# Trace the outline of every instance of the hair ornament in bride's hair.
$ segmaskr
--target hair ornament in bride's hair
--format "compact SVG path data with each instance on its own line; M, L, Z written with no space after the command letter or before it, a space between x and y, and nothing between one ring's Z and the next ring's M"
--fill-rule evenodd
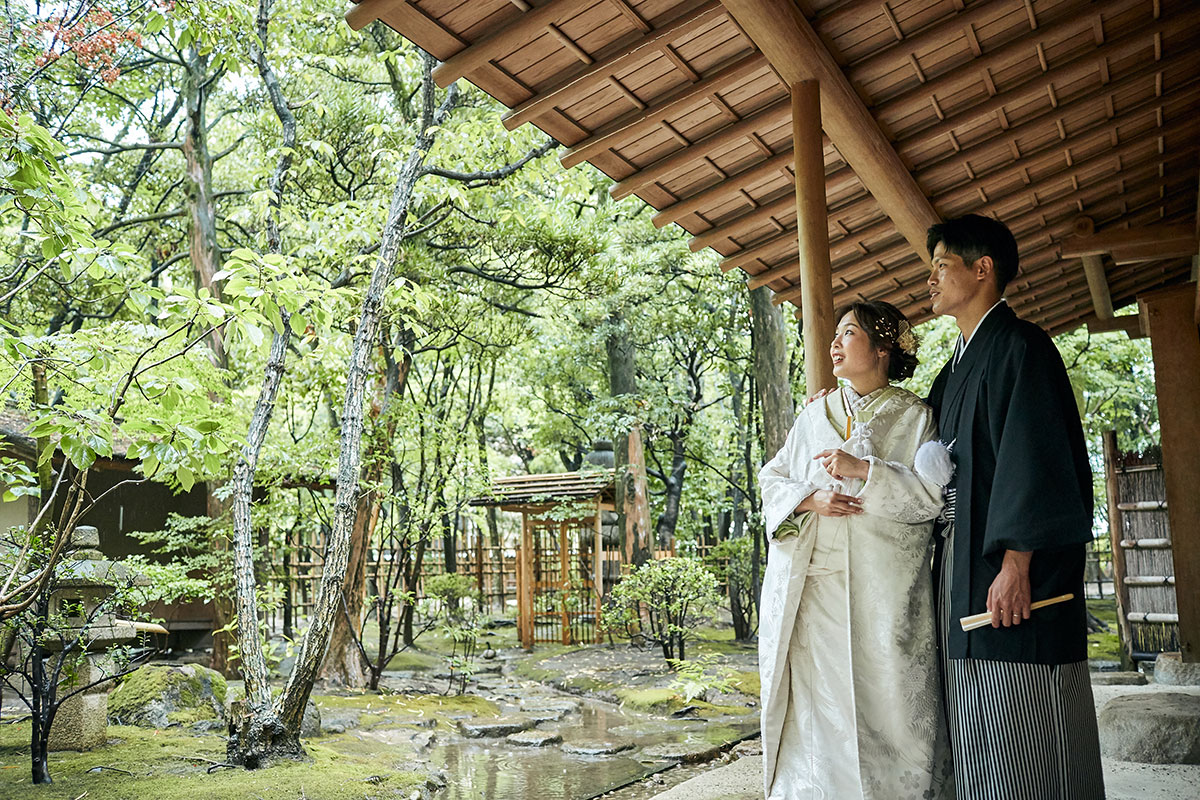
M901 321L900 326L900 332L896 339L896 343L902 351L909 355L915 355L918 349L919 343L912 329L911 324L906 321Z

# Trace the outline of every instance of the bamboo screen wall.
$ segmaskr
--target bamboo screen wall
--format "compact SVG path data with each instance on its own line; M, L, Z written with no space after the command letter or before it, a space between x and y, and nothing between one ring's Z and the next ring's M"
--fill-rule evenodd
M1137 661L1152 659L1160 652L1179 650L1178 613L1170 531L1166 512L1165 487L1160 453L1156 451L1144 454L1122 454L1116 452L1114 435L1108 434L1105 441L1110 521L1113 542L1114 584L1119 603L1118 614L1125 647Z

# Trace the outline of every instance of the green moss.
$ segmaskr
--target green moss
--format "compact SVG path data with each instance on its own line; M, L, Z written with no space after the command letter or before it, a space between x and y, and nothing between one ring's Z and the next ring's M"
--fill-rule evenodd
M178 710L167 715L170 721L185 724L203 719L217 719L217 709L205 699L205 690L210 689L218 705L223 708L228 692L228 682L219 672L195 664L182 667L163 665L146 665L134 671L120 681L109 697L109 715L118 719L133 720L138 718L147 705L167 695L176 694L178 698Z
M1117 630L1117 618L1115 597L1107 599L1091 599L1087 601L1087 607L1091 613L1110 626L1110 632L1099 632L1088 634L1088 658L1093 659L1112 661L1122 661L1122 651Z
M732 679L732 683L737 691L756 698L760 697L761 691L760 676L759 671L755 671L737 672Z
M411 648L395 655L389 662L384 670L391 671L426 671L445 666L446 662L443 656L422 652Z
M406 797L427 782L425 774L412 771L391 754L389 745L370 753L346 753L329 746L306 744L309 761L287 762L254 773L239 769L220 769L208 775L211 764L225 760L225 739L219 736L186 734L176 729L155 731L127 726L109 726L109 745L86 753L52 753L49 761L53 785L37 787L37 797L49 800L73 800L83 795L108 800L140 800L149 796L159 800L192 800L197 797L251 797L266 800L292 800L300 796L325 800L378 800ZM0 797L32 796L29 775L29 723L0 726ZM88 772L98 766L114 768Z
M741 706L718 705L699 700L686 701L672 690L665 688L647 688L643 689L618 689L616 693L622 705L633 710L659 714L669 714L688 706L698 707L700 716L711 715L745 715L754 713L754 709Z

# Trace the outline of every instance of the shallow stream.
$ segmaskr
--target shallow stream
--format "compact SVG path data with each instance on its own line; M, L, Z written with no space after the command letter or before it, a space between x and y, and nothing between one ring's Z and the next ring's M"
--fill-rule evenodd
M450 800L582 800L644 777L673 762L646 753L642 748L664 744L691 743L721 744L737 740L757 729L757 715L730 720L668 719L628 713L601 702L576 697L580 707L556 721L541 722L534 730L561 734L564 743L531 748L510 743L503 738L451 740L436 743L427 751L431 765L446 774L449 785L436 796ZM568 752L562 747L601 741L631 743L633 748L611 755L582 755Z

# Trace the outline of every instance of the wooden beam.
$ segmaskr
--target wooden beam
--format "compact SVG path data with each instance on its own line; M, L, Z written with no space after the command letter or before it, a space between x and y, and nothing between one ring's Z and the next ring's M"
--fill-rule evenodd
M821 124L838 151L917 253L926 259L925 232L939 217L906 168L868 110L822 42L792 0L730 0L728 12L767 57L786 84L791 85L810 79L818 80L823 95Z
M1091 295L1095 312L1099 320L1110 320L1115 316L1102 258L1096 255L1082 256L1083 268Z
M1200 372L1200 338L1193 317L1195 287L1185 284L1142 296L1138 301L1151 339L1162 446L1163 475L1166 486L1167 513L1172 542L1172 556L1177 584L1176 599L1179 616L1179 639L1182 658L1187 663L1200 663L1200 529L1197 525L1200 515L1200 459L1196 458L1195 446L1200 439Z
M820 389L836 387L829 347L837 323L833 318L831 271L829 256L827 205L825 194L824 158L821 128L821 91L817 80L811 79L791 84L791 101L796 183L795 192L803 314L804 362L807 392L813 393Z
M595 63L555 84L544 89L503 115L501 119L507 129L512 130L549 112L558 104L607 79L629 59L655 54L667 43L723 15L725 10L717 0L710 1L689 9L630 41L622 41L595 54Z
M790 229L777 235L769 237L723 259L719 264L720 269L724 272L736 267L742 266L756 259L777 255L780 251L794 249L795 245L795 229Z
M1140 314L1134 314L1111 317L1107 319L1098 319L1087 322L1089 333L1095 334L1117 332L1125 332L1130 339L1141 338L1146 335Z
M1194 225L1156 226L1102 231L1088 236L1074 236L1065 238L1060 247L1060 255L1064 258L1105 255L1116 250L1140 251L1144 248L1158 247L1164 254L1156 257L1190 256L1200 251L1200 246ZM1182 248L1182 252L1174 252Z
M654 183L684 168L706 156L738 140L778 125L786 120L790 104L787 98L782 98L736 122L720 129L700 140L647 165L610 187L610 194L615 200L623 199L649 184Z
M687 84L643 110L636 110L610 123L565 151L559 162L566 168L573 167L598 153L644 134L656 128L669 118L713 93L729 87L747 76L768 66L761 53L752 53L713 73L696 83Z

